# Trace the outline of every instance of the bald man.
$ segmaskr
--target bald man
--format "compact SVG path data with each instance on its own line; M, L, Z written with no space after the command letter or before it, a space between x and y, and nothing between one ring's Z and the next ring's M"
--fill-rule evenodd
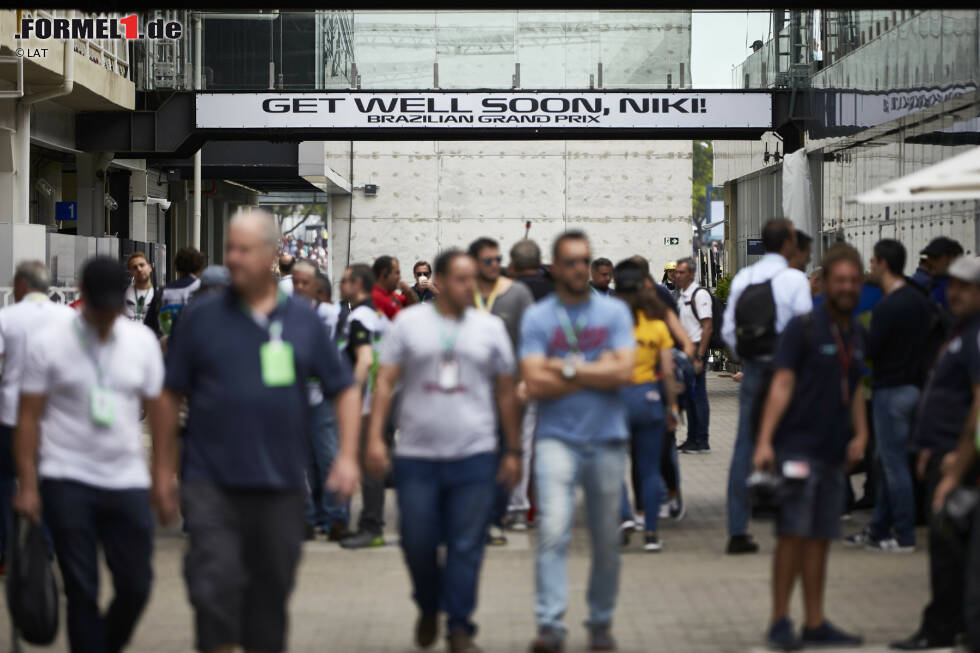
M292 276L292 272L295 262L295 258L289 254L283 254L279 257L278 266L280 275L279 288L281 291L291 296L294 292L294 288Z

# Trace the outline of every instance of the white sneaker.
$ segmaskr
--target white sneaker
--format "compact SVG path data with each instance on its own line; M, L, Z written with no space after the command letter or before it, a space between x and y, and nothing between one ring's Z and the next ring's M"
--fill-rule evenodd
M645 552L660 552L663 548L663 544L657 535L648 534L645 536L644 549Z
M661 504L659 512L659 519L669 519L670 515L671 508L669 502L666 502Z
M642 532L644 530L645 518L644 516L636 513L634 513L634 519L633 517L634 525L634 530L638 532Z
M686 505L681 497L679 496L670 500L668 504L668 517L675 521L679 521L683 519L686 514Z
M914 553L916 549L915 545L907 546L900 545L895 537L876 541L872 540L867 543L865 547L867 550L901 554L906 553Z

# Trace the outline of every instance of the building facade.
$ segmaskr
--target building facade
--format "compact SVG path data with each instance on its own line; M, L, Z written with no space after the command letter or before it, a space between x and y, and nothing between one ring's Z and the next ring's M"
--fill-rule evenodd
M875 241L893 237L904 243L909 253L906 273L914 271L918 253L934 236L943 235L959 240L968 254L978 253L980 205L977 201L896 203L892 205L861 205L851 200L860 193L980 145L978 82L980 75L980 12L967 10L790 11L776 18L782 25L774 39L753 54L733 73L738 87L797 88L805 128L803 145L812 189L813 205L806 224L797 224L816 238L815 262L821 249L840 239L853 244L868 261ZM767 219L786 216L783 207L784 143L773 133L756 142L716 142L714 150L714 184L725 184L726 218L726 245L730 258L740 267L758 258L747 250Z

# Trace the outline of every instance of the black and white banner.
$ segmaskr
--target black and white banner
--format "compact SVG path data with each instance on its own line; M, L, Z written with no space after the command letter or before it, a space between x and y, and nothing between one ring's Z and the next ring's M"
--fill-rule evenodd
M566 128L659 129L725 128L767 129L772 127L772 97L769 93L715 92L678 91L585 92L577 91L448 92L375 92L356 91L308 93L199 93L196 97L196 127L202 129L270 129L473 128Z

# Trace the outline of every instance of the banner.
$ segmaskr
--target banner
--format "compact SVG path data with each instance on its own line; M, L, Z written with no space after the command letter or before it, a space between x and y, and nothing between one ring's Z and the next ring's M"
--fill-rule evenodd
M380 93L361 91L305 93L197 93L196 98L196 127L202 129L282 129L489 128L565 128L658 129L726 128L768 129L772 127L772 96L768 93L677 91L584 92L580 91L446 92L401 91Z

